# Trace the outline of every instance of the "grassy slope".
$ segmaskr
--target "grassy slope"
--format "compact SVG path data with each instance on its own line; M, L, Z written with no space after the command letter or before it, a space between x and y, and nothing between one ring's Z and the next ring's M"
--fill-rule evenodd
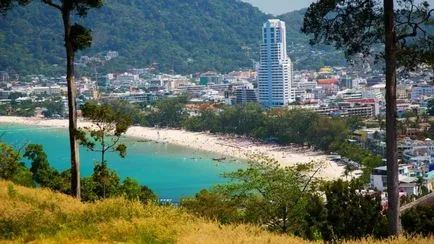
M15 240L25 242L31 241L49 243L68 242L124 242L147 243L170 243L174 242L181 243L303 243L302 239L286 236L280 236L266 232L257 227L246 225L220 225L215 222L194 217L182 211L171 207L143 206L136 202L127 201L123 199L111 199L95 203L81 203L66 195L55 193L45 189L33 189L15 185L9 182L0 180L0 240ZM434 240L421 239L411 240L412 243L427 243ZM410 241L402 238L389 243L406 243Z

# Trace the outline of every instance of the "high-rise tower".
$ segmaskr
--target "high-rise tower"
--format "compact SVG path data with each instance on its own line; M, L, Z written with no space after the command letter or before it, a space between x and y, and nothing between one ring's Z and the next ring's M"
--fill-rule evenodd
M287 54L286 43L286 33L285 22L275 19L271 19L263 24L263 39L260 50L260 63L258 73L258 99L260 104L266 107L280 107L288 105L293 99L292 89L291 85L292 81L292 64Z

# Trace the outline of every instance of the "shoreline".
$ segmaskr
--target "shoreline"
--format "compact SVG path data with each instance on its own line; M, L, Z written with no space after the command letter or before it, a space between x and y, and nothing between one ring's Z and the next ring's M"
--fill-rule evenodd
M204 132L192 132L183 130L164 128L155 128L136 126L131 126L125 135L127 137L142 140L147 140L162 143L167 143L222 155L232 158L240 159L244 160L249 159L249 155L253 155L257 154L271 157L277 160L282 167L295 165L298 163L321 162L321 169L317 176L326 180L331 180L343 178L344 167L336 164L327 159L327 155L319 151L314 151L292 146L280 146L276 144L268 144L256 142L242 137L237 136L217 135ZM62 119L47 119L36 117L24 117L0 116L0 123L20 124L34 126L57 128L68 128L68 120ZM78 120L78 126L82 127L91 125L91 123L83 120Z

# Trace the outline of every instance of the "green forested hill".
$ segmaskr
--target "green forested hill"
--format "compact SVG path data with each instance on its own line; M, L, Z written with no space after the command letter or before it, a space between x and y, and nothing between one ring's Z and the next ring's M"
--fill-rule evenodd
M101 9L91 11L86 19L76 20L93 30L94 42L90 49L77 54L77 58L82 55L91 55L110 50L118 51L120 56L104 64L103 70L119 71L134 67L144 67L152 63L158 63L159 70L167 72L188 73L210 70L225 71L246 67L251 67L258 57L262 23L270 17L251 5L237 0L107 0ZM31 5L24 8L15 8L5 16L0 16L0 70L14 70L20 73L45 73L49 71L62 71L64 62L64 52L62 44L62 27L59 13L35 0ZM296 11L278 17L287 22L288 41L291 58L295 62L297 68L314 68L326 64L332 65L344 62L341 54L334 55L331 59L324 54L324 48L310 48L307 39L299 30L304 12ZM325 50L330 52L330 48Z

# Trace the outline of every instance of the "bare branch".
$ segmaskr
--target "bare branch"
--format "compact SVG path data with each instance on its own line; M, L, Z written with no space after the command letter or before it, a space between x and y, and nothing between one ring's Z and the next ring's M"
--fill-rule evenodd
M52 2L54 1L50 0L42 0L42 2L46 4L59 10L62 10L62 7L59 5Z

